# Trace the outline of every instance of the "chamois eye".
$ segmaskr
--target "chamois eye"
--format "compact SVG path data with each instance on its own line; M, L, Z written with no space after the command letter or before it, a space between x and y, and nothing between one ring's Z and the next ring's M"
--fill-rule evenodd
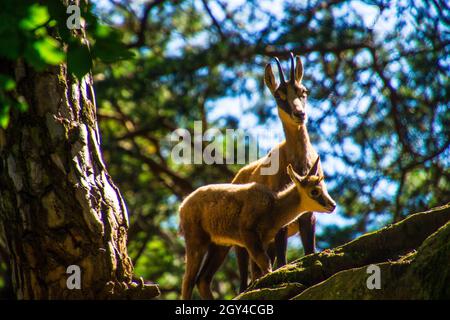
M306 97L309 93L310 92L306 89L298 89L297 91L297 95L300 97Z
M311 190L310 193L311 197L315 197L319 196L321 191L319 190L321 189L315 188Z

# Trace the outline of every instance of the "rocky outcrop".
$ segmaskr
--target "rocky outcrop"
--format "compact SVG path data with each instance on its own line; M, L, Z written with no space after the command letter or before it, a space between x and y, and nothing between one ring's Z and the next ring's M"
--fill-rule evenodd
M412 215L401 221L365 235L337 248L306 256L261 278L235 299L426 299L450 299L450 204ZM381 289L368 289L367 280L371 275L367 270L368 265L377 265L380 269Z

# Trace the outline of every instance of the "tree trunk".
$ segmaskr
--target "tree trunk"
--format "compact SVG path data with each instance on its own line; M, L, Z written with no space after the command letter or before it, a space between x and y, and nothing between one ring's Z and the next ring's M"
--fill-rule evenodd
M127 210L121 194L109 175L102 158L92 79L89 75L78 82L68 75L66 65L51 67L44 72L36 72L19 61L14 67L19 93L25 97L30 107L27 112L13 114L8 129L0 132L0 242L9 256L14 291L18 299L61 299L72 298L79 299L122 298L149 298L158 295L157 285L138 283L132 282L133 266L126 249L128 223ZM66 272L69 265L79 266L81 273L81 289L71 289L66 285L71 274Z

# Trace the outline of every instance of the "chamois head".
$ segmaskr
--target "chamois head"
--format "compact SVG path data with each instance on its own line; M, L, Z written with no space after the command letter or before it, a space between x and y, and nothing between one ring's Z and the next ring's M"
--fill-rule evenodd
M295 184L300 195L302 206L307 207L308 211L312 211L329 213L333 212L336 206L335 202L328 193L324 180L324 176L318 176L318 167L320 158L319 156L306 176L301 176L295 172L291 164L288 165L287 170L289 177Z
M270 63L266 65L264 81L267 86L276 100L280 117L283 122L293 125L299 125L307 123L306 102L308 91L301 82L303 77L303 68L301 60L299 56L295 57L296 62L294 64L294 57L292 51L290 57L291 66L290 71L290 79L286 82L279 58L275 58L279 72L280 84L277 84Z

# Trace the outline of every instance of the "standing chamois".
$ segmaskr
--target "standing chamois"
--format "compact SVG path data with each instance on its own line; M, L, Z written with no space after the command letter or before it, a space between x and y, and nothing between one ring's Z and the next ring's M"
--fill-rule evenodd
M184 235L186 246L186 267L182 287L182 299L190 299L200 268L211 243L223 246L239 246L245 248L264 274L272 271L271 260L267 253L268 244L273 241L275 236L279 230L294 221L303 213L307 211L314 211L330 213L335 209L336 205L334 201L328 194L323 175L318 177L319 156L307 175L302 177L295 172L290 164L287 168L287 174L294 183L283 190L275 193L265 185L253 182L246 184L216 184L200 187L186 198L180 206L180 230ZM202 298L212 298L212 293L205 295L200 291Z
M299 55L294 59L292 52L290 58L291 63L290 80L286 81L279 59L275 57L281 82L277 84L270 64L266 65L264 80L266 85L276 100L279 117L281 119L286 139L270 151L268 155L242 168L233 179L232 184L241 184L255 182L265 185L271 190L275 192L285 189L290 182L289 177L285 170L279 170L275 175L264 175L260 173L263 168L270 166L268 159L275 155L273 162L279 160L279 168L285 168L290 162L294 169L301 174L306 174L318 155L311 145L306 125L307 121L306 102L308 91L302 84L303 68ZM205 261L197 279L198 288L205 296L210 291L209 287L213 276L217 271L229 251L230 247L211 244ZM289 226L289 237L299 231L304 249L306 255L315 252L315 217L313 212L307 212L301 216L296 223ZM288 227L283 227L275 238L275 248L278 266L286 265L286 255L288 231ZM240 293L247 288L248 268L248 253L241 247L236 247L241 281L240 286ZM321 166L319 161L319 175L323 174ZM258 276L254 273L251 278L255 279Z

